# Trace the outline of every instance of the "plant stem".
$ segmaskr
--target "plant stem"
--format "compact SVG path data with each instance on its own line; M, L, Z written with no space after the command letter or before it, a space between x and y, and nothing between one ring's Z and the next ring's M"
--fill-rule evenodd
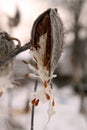
M20 53L28 49L30 49L31 45L30 43L31 42L27 43L23 46L15 49L6 56L5 58L1 59L0 60L0 66L1 66L9 60L11 59Z
M35 107L36 106L32 105L31 118L31 130L34 130L34 117ZM38 83L38 82L37 78L35 82L34 92L36 92Z

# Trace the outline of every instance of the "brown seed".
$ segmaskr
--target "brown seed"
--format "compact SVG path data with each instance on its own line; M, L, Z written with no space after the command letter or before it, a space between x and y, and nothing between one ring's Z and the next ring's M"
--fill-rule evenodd
M55 103L53 99L52 104L52 106L55 106Z
M32 100L32 104L35 105L36 99L36 98Z
M35 101L35 106L38 106L39 102L39 99Z
M46 93L45 93L47 100L50 100L50 96Z
M29 74L25 74L25 77L29 77Z
M48 86L47 81L44 81L44 87L47 88Z

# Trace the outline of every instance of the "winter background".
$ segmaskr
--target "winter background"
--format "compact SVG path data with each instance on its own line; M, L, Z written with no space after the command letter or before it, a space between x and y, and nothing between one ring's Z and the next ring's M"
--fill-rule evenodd
M10 35L20 39L22 46L30 40L31 29L34 21L38 16L38 15L49 8L57 8L59 14L62 19L64 26L64 30L65 34L64 39L65 45L64 43L64 48L63 52L59 61L59 64L55 72L56 73L58 74L58 78L57 78L53 81L55 104L56 102L55 108L55 112L56 112L52 117L48 124L47 125L48 117L47 111L48 105L49 104L44 104L40 103L38 107L35 108L34 130L87 130L87 95L85 93L84 102L85 109L84 113L80 112L81 102L81 95L76 91L75 87L75 83L72 79L73 75L73 71L71 60L71 55L72 45L75 38L75 29L73 32L72 29L75 22L75 15L73 10L75 5L75 9L78 9L78 0L23 0L0 0L0 31L7 31ZM31 61L31 58L29 54L29 51L24 51L26 52L21 53L16 57L14 66L14 70L15 80L17 83L13 89L8 89L6 93L3 94L0 98L0 130L30 130L31 124L31 109L30 107L28 111L26 111L26 105L30 97L33 92L35 80L27 78L23 76L30 71L27 65L26 65L21 61L24 60ZM86 52L87 50L87 0L81 0L85 2L81 8L81 11L79 19L79 23L82 27L82 28L79 32L79 37L84 41L85 39L85 47L84 47ZM87 60L83 61L83 63L85 67L84 71L83 68L78 69L77 73L77 77L81 77L83 80L85 76L85 84L83 81L83 92L87 92ZM17 10L19 11L20 15L20 20L17 26L11 26L9 25L11 17L12 18L14 18ZM84 50L82 45L80 52L82 54L82 50ZM73 2L74 2L77 1L77 2L73 7ZM38 88L42 87L40 82ZM84 55L83 53L83 57L85 57ZM73 1L72 3L70 2ZM82 55L81 56L82 59Z

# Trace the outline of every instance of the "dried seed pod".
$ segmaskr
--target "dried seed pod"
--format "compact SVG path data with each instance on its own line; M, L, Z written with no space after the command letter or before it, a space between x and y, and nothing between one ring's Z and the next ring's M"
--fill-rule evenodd
M9 40L9 36L10 37L6 32L0 32L0 59L2 59L8 55L12 50L14 50L15 47L14 42ZM9 73L12 68L13 64L13 59L12 59L8 61L4 64L4 65L0 67L0 77L10 74Z
M52 74L55 69L57 63L62 51L63 43L63 25L59 16L57 13L57 9L49 9L46 11L38 17L34 23L31 34L31 41L32 47L36 49L39 54L40 56L41 54L41 59L43 63L44 66L46 66L47 70L50 70L50 74L51 72Z
M4 32L0 32L0 59L1 59L8 55L15 47L14 42L8 38L10 38L11 37L7 34L9 33Z
M13 87L12 82L11 84L11 80L13 69L13 62L14 58L7 61L7 62L2 65L4 66L0 66L0 93L1 93L7 89L8 88ZM2 60L4 58L11 52L15 49L15 45L13 41L11 40L15 40L19 41L15 38L10 37L8 33L4 32L0 32L0 59Z
M53 108L54 106L54 101L52 89L51 84L51 80L56 76L53 73L54 71L60 56L62 51L63 43L63 25L59 16L57 13L57 9L49 9L43 13L38 17L34 23L31 34L31 48L30 53L31 53L34 60L37 66L37 69L36 67L29 64L29 68L35 73L33 74L29 74L30 76L38 78L42 81L44 87L38 92L37 92L33 95L33 99L38 99L43 102L49 102L49 108L48 110L49 118L55 113Z

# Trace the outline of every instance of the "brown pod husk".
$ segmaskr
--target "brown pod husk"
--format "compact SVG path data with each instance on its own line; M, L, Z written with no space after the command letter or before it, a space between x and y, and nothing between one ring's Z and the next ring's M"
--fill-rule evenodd
M63 45L63 25L59 16L57 13L57 9L48 9L48 10L41 14L36 20L33 25L32 31L31 34L31 42L32 48L35 48L39 53L39 51L41 47L42 46L44 50L44 55L42 50L41 52L40 50L40 55L42 55L42 57L43 65L46 66L47 70L49 70L49 71L51 75L54 71L57 63L61 54ZM40 44L40 39L43 35L44 45Z

